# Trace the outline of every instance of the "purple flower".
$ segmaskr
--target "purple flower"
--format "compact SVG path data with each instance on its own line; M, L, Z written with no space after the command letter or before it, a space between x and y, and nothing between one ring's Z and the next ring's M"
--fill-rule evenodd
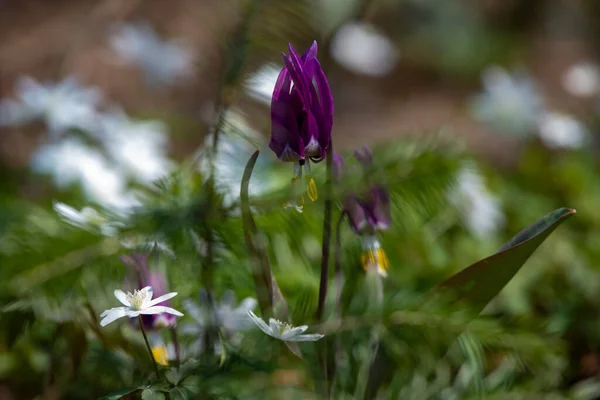
M364 145L362 149L363 150L355 150L354 154L357 159L363 166L363 167L367 168L371 167L373 160L373 155L371 150L368 146Z
M385 277L389 266L389 261L386 254L382 248L376 235L378 231L386 230L390 227L391 221L390 197L388 188L381 184L371 182L370 176L373 165L373 156L371 150L365 145L362 150L355 151L355 156L363 168L363 172L366 176L368 190L361 196L354 194L347 196L344 202L344 210L349 219L352 229L361 236L363 251L361 258L361 264L365 270L372 268L379 274Z
M316 189L310 175L309 161L319 162L324 159L331 140L331 133L333 122L333 99L328 82L317 58L317 44L315 40L311 46L300 58L290 43L289 48L289 55L282 54L284 66L279 74L273 93L271 107L271 138L269 146L275 153L280 160L294 163L294 183L302 176L302 165L306 168L309 194L312 200L316 200Z
M391 217L389 191L384 185L369 182L369 173L372 168L373 160L372 152L367 146L363 146L362 150L356 150L354 153L356 158L362 166L366 175L369 188L367 192L361 196L351 195L347 197L344 203L344 208L350 220L351 225L354 231L359 234L370 233L380 230L385 230L390 227Z
M384 186L378 185L373 185L365 195L360 197L355 195L349 196L344 203L344 208L349 218L351 226L357 234L374 233L381 230L386 230L390 227L391 221L390 203L389 192Z
M135 278L137 289L141 289L147 286L151 286L155 297L159 297L168 293L167 280L163 273L159 271L151 271L148 265L148 254L138 253L133 253L129 256L125 255L120 257L122 262L132 267L135 274ZM142 315L142 320L146 328L155 329L174 326L176 322L176 315L164 314ZM170 306L169 300L156 304L163 306Z

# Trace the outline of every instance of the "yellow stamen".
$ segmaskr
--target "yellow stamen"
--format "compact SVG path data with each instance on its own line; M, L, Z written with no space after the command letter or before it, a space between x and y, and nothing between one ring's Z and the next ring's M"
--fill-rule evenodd
M167 348L163 345L158 345L160 346L156 346L152 347L152 353L157 363L161 365L167 366L168 364L168 353Z
M380 275L387 277L387 271L390 265L389 260L385 252L382 248L377 248L375 249L369 249L362 252L361 259L361 265L366 272L370 268L375 267Z
M306 185L307 194L311 201L315 202L318 198L317 186L314 180L311 176L307 175L305 179L306 179L307 184Z

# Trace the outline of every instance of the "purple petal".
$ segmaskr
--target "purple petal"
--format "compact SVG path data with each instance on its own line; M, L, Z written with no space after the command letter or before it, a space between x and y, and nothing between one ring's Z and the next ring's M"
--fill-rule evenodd
M368 224L367 218L363 207L356 196L349 196L344 203L344 209L347 214L349 218L351 227L355 232L360 234L361 232Z
M366 146L363 146L362 150L357 150L354 152L355 156L360 163L364 166L366 167L372 164L373 158L372 152L369 147L365 145Z
M283 57L284 62L292 80L299 93L305 108L310 109L311 105L311 101L309 84L311 84L307 78L301 60L291 44L289 45L290 53L288 57Z
M391 223L391 214L389 193L387 189L381 186L375 186L371 188L369 205L368 218L371 225L378 230L385 230L389 228Z
M314 40L310 48L303 54L301 59L303 63L305 63L309 60L314 59L316 59L317 55L318 47L316 40Z

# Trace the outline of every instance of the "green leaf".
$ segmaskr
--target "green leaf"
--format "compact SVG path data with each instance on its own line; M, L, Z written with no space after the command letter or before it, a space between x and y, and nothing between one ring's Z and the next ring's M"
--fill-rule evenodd
M181 382L180 387L184 388L191 392L191 393L196 394L200 393L201 389L202 380L201 377L197 376L190 376L186 378Z
M458 300L470 305L475 312L480 313L490 301L497 295L519 270L531 255L558 226L577 211L566 208L560 208L547 215L519 233L501 247L498 252L468 267L449 278L431 291L428 295L450 294L453 300Z
M245 242L250 254L251 264L253 277L255 284L257 297L260 309L264 318L272 315L276 318L283 321L289 321L289 310L286 302L273 275L269 259L267 246L263 235L258 230L250 209L249 196L249 184L253 169L259 154L259 150L256 150L247 163L244 172L241 185L240 198L242 217L242 222ZM297 356L301 358L301 353L297 343L285 342L287 347Z
M146 389L142 391L141 395L141 399L144 400L164 400L165 396L162 392L156 391L150 389Z
M184 388L180 387L175 387L170 391L169 396L171 400L187 400L193 397L194 396L190 396L190 394L188 390Z
M267 251L264 242L259 234L250 209L249 198L249 184L253 169L259 154L259 150L256 150L247 163L244 172L241 185L240 197L244 238L249 251L252 265L252 272L256 288L257 297L260 308L263 315L270 315L273 304L273 296L272 273Z
M110 394L99 399L100 400L117 400L122 398L127 395L139 390L140 389L136 387L134 388L125 388L118 391Z

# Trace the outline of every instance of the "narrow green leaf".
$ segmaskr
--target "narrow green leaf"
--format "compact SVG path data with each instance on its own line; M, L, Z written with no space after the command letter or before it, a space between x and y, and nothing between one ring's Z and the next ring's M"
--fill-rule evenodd
M255 284L257 297L258 301L263 317L267 317L272 315L283 321L289 321L289 312L287 304L272 273L267 247L265 243L264 238L258 231L250 209L249 196L249 184L253 169L259 154L259 150L256 150L249 160L245 168L242 180L240 194L240 199L245 243L248 248L252 265L252 273ZM302 357L297 343L286 342L286 346L297 356Z
M253 169L259 154L259 150L256 151L249 160L245 168L241 185L240 197L243 229L245 242L248 248L252 265L252 272L256 288L258 302L263 315L271 315L271 311L273 306L273 295L272 274L267 252L260 237L250 209L249 198L249 184Z
M450 294L453 300L462 301L472 306L474 311L478 313L497 295L519 270L531 255L558 226L577 211L566 208L560 208L547 215L519 233L501 247L498 252L464 269L451 277L432 290L429 294Z

